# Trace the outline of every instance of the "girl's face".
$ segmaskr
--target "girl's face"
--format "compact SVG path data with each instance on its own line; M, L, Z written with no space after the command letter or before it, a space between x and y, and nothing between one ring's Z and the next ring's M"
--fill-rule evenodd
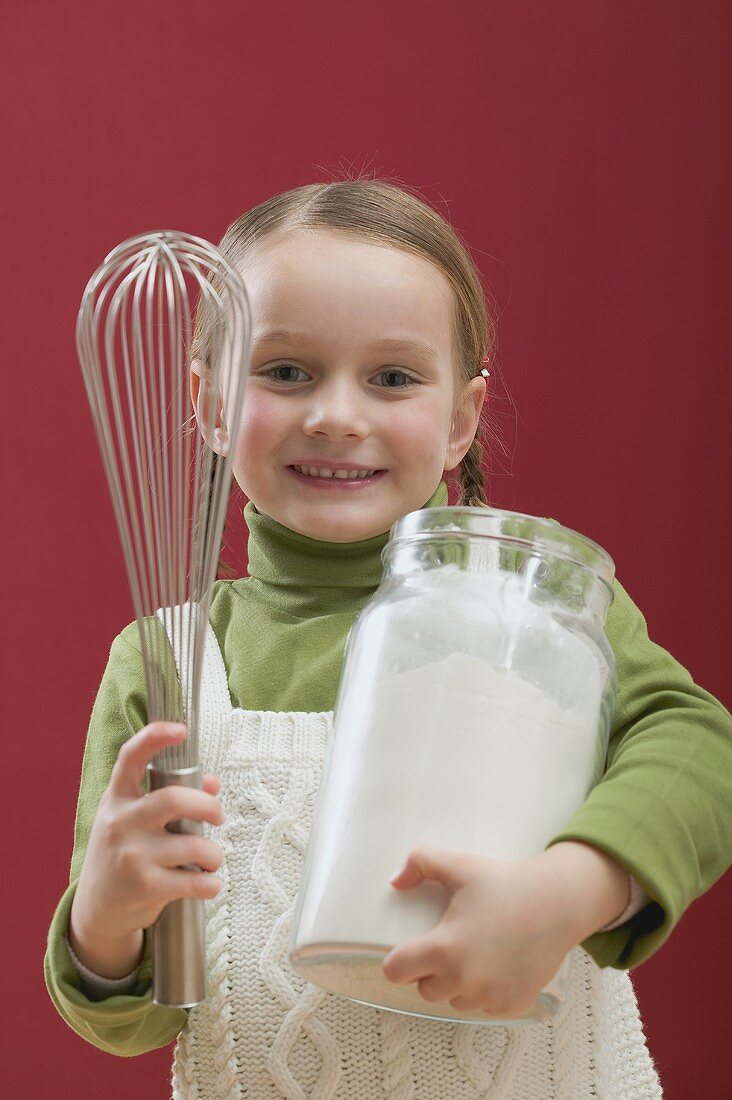
M233 476L258 510L303 535L324 541L351 542L382 534L403 514L422 507L434 492L445 470L454 468L466 452L475 433L486 386L481 375L471 381L455 407L455 368L452 334L454 299L449 282L432 263L390 247L360 242L334 231L312 230L275 234L261 243L240 267L252 306L252 354L240 430L233 458ZM367 475L353 479L356 470Z

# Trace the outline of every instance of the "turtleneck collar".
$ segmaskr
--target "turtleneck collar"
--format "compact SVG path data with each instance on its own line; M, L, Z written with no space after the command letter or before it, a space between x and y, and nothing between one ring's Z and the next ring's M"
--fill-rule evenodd
M365 540L344 543L321 541L294 531L256 509L251 501L246 504L243 514L249 530L248 553L250 585L254 582L254 589L265 589L268 602L275 601L280 609L298 615L348 609L355 599L366 599L380 582L383 569L381 553L389 538L388 531ZM449 502L446 483L442 480L424 507L444 506Z

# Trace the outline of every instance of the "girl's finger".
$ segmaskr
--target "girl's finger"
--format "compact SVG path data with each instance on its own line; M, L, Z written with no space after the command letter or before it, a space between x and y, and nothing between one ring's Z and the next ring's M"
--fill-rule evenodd
M188 866L195 866L209 872L217 871L223 862L223 852L220 846L208 838L190 834L171 834L157 841L153 850L152 859L157 866L168 869L175 869Z
M163 748L181 743L187 735L186 727L176 723L164 722L155 722L147 725L122 745L110 777L110 790L119 797L132 797L140 794L148 762Z
M203 790L214 795L218 794L221 788L221 783L217 776L206 773L203 777Z
M188 897L208 899L215 897L221 888L221 881L218 876L199 871L176 869L174 870L162 870L161 887L161 894L167 902L183 897Z
M224 817L220 802L213 794L206 791L174 784L149 793L129 811L134 814L137 826L145 830L158 831L171 822L185 818L208 823L214 827L222 824Z
M410 852L404 865L389 881L399 889L412 889L426 879L440 881L451 894L464 883L464 875L456 865L459 859L459 855L449 850L434 847L420 846Z
M394 949L382 962L383 973L389 981L399 984L406 984L444 972L449 963L446 949L434 939L433 932L426 936L415 939Z
M458 997L459 985L455 976L446 972L421 979L418 983L419 994L428 1002L446 1001ZM455 1004L454 1000L449 1001L455 1007L462 1007Z

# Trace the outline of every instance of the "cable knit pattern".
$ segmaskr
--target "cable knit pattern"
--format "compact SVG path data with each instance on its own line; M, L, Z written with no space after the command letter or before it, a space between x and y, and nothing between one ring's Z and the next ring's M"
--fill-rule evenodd
M656 1100L663 1094L644 1039L630 975L625 971L601 970L579 946L571 954L569 997L559 1014L547 1024L527 1023L515 1026L454 1024L377 1009L322 990L301 978L289 966L288 951L296 896L326 752L333 731L332 713L245 711L231 707L224 664L213 630L208 628L200 702L200 742L203 767L221 777L225 824L205 831L223 847L222 890L207 904L207 1001L191 1010L176 1044L172 1076L173 1100L478 1100ZM187 667L177 652L179 672Z
M383 1087L383 1096L393 1100L415 1100L412 1049L410 1032L411 1018L398 1013L381 1012L378 1019L379 1035L381 1042L380 1052Z

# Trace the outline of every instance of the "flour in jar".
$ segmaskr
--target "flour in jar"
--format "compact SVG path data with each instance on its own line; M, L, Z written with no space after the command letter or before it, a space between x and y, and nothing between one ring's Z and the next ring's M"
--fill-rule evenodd
M299 944L324 943L391 947L435 927L444 911L445 893L439 883L425 882L411 891L398 891L388 883L412 847L421 844L513 860L539 853L582 803L596 778L598 705L581 712L565 709L537 686L472 654L455 652L443 658L381 679L366 708L358 704L362 694L352 690L338 714L332 768L340 782L328 785L317 813L321 827L308 874L299 927Z

